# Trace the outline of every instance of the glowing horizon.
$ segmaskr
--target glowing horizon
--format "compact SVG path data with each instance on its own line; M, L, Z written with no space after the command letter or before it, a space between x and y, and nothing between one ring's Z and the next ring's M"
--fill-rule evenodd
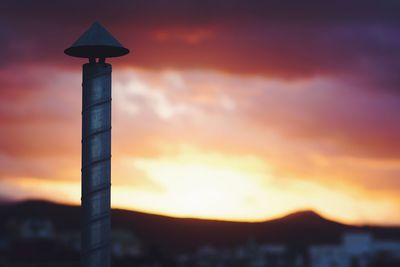
M128 68L115 73L114 88L114 131L112 204L116 207L171 216L240 221L262 221L300 210L313 210L331 219L350 224L375 224L394 225L399 223L400 218L396 216L398 195L390 193L390 188L374 190L375 184L369 185L369 180L357 180L351 174L363 175L371 170L384 170L397 169L397 162L389 159L376 160L340 155L325 150L333 144L324 140L314 140L314 145L309 148L309 140L301 135L296 138L296 121L290 122L291 128L280 121L296 120L296 116L277 112L268 114L270 123L262 125L253 114L251 103L262 94L274 93L270 107L273 111L278 101L287 101L287 95L301 93L305 95L316 86L325 86L328 91L335 81L320 79L305 81L283 81L258 77L242 77L207 71L152 71ZM17 198L42 197L46 199L77 204L80 198L79 151L79 130L72 135L71 129L80 129L78 112L74 112L74 119L69 124L68 131L62 131L57 138L63 137L74 146L67 155L57 149L48 151L49 155L61 155L61 160L53 159L54 168L48 169L49 157L44 161L30 162L39 170L33 170L38 174L54 174L57 178L43 179L39 176L17 176L11 179L3 179L0 194L16 193ZM78 82L77 74L53 70L55 83L63 80L65 88ZM72 102L74 109L79 110L79 97ZM54 144L58 143L58 139L46 139ZM335 148L348 149L345 143ZM77 96L80 92L78 87L73 94ZM72 100L72 96L65 96L66 101ZM245 87L253 89L242 92Z

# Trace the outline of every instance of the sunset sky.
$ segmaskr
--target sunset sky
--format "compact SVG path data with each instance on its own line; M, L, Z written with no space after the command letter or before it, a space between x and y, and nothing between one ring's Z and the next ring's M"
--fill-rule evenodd
M69 46L95 21L99 21L131 51L130 55L108 61L113 65L113 114L112 203L114 207L174 216L246 221L262 221L300 210L312 209L329 218L346 223L400 225L400 2L390 0L374 1L370 0L300 1L223 0L29 1L1 0L0 9L0 199L16 200L37 198L76 204L80 203L81 77L81 66L86 60L64 56L63 50Z

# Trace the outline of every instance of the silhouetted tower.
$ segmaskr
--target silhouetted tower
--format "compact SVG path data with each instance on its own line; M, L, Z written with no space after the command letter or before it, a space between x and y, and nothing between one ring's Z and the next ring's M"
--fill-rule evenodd
M82 167L81 171L82 177L82 196L81 201L82 213L81 257L82 267L110 267L111 255L110 249L111 241L110 206L111 172L111 76L112 68L110 64L105 63L106 58L122 56L130 52L125 48L106 30L98 23L94 23L73 45L65 50L65 54L75 57L88 58L90 62L83 65L82 102Z

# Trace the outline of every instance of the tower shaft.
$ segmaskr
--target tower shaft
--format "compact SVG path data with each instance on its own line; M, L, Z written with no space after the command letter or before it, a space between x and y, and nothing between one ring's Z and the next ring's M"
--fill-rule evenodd
M82 263L82 267L109 267L111 260L110 250L111 242L110 205L111 173L111 72L112 68L110 64L93 62L83 65L83 74L82 93L83 97L82 112L82 167L81 171L82 179L82 196L81 200L82 210L82 231L81 236L82 254L81 259Z

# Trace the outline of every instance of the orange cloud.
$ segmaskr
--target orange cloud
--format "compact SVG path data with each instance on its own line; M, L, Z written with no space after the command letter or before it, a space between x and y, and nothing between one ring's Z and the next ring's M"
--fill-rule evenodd
M332 132L309 130L312 135L306 135L304 129L318 126L325 107L330 111L330 105L314 105L322 98L316 97L311 103L308 95L321 85L334 86L334 81L311 81L296 82L271 80L259 77L242 77L213 72L193 71L146 71L134 69L126 69L115 73L113 103L114 113L113 166L114 206L137 209L179 216L194 216L243 220L259 220L279 215L296 209L312 208L334 218L349 222L394 223L399 219L388 214L397 214L397 208L393 205L398 199L399 192L395 188L392 179L400 170L385 157L374 155L376 164L371 163L371 153L364 154L364 161L351 157L351 143L326 143L326 134L337 134ZM5 167L1 174L3 188L14 191L18 198L41 196L58 200L54 192L63 192L64 201L77 203L80 184L79 163L80 118L78 101L66 102L53 106L51 100L54 96L51 89L63 94L63 101L79 97L79 90L64 90L54 89L59 80L64 81L70 74L66 73L53 80L42 79L39 94L48 99L43 102L36 98L16 98L30 108L39 108L38 119L31 122L31 118L15 120L3 120L1 126L10 137L2 142L2 156L0 163ZM213 210L213 191L208 191L212 185L225 198L229 199L234 191L238 197L231 208L222 203ZM209 203L196 202L196 194L209 193ZM238 184L237 192L223 186L227 179ZM316 123L308 124L294 115L301 110L302 116ZM79 80L62 85L68 87L79 87ZM179 204L186 202L198 208L189 210ZM349 107L343 101L341 111L352 106L352 98L348 98ZM335 93L328 88L324 88L329 97L335 97ZM366 104L377 105L374 99L367 98ZM375 204L368 201L370 194L375 194ZM381 220L374 219L378 208ZM48 117L46 113L62 109ZM345 202L349 204L345 211L341 208ZM338 205L326 205L334 200ZM169 181L171 176L180 181ZM377 187L377 176L382 186ZM2 195L10 196L3 190Z
M312 208L332 217L348 222L399 223L399 206L398 162L400 147L397 140L400 133L398 89L399 40L392 10L398 5L392 1L383 1L373 7L359 2L337 1L323 4L319 1L307 0L299 7L288 9L286 4L257 1L207 1L152 3L144 1L126 1L120 7L84 2L81 10L77 10L66 1L42 4L23 1L16 3L7 0L0 13L4 27L0 30L1 60L0 81L0 128L2 135L0 142L0 195L19 198L42 196L57 200L78 201L80 178L80 68L82 60L67 58L62 52L80 32L92 22L93 16L100 19L133 52L128 56L114 61L113 118L113 166L114 205L174 215L227 218L238 220L258 220L301 208ZM225 184L232 180L236 183L231 192ZM199 208L191 213L184 201ZM218 197L219 190L222 197L233 201L223 204ZM203 193L209 197L208 202L198 201ZM356 12L361 4L366 8L363 12ZM167 183L169 179L175 181L177 188ZM85 6L95 9L88 15ZM76 19L70 20L72 9ZM222 203L213 208L213 201Z

